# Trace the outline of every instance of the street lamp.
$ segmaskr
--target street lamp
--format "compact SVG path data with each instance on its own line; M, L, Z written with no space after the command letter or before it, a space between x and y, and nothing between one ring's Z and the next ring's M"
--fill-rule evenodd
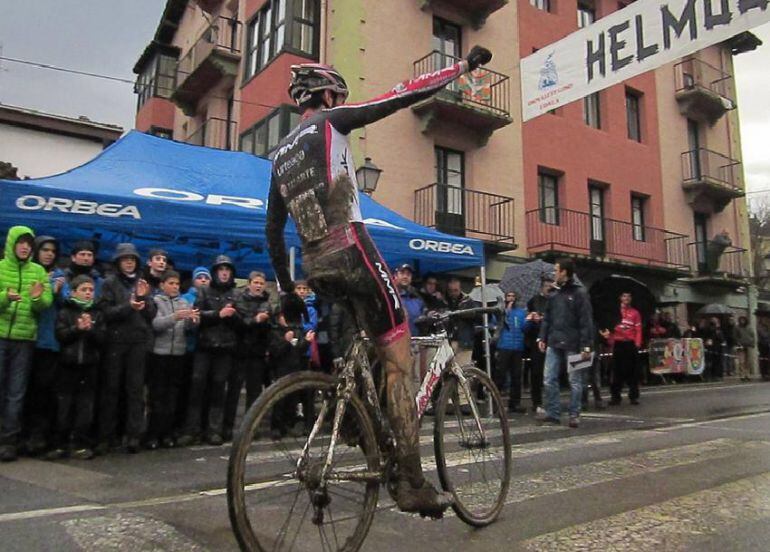
M365 157L365 161L363 165L356 169L356 176L359 190L367 195L371 195L376 189L379 178L383 171L373 163L370 157Z

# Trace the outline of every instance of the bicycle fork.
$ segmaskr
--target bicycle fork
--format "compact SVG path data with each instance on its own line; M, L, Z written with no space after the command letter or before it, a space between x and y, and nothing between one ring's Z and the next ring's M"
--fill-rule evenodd
M486 447L487 441L484 429L481 423L480 413L476 402L472 399L471 390L467 379L462 372L463 371L454 364L451 370L453 375L458 379L458 386L465 395L469 404L474 421L480 437L479 447ZM463 440L469 447L473 444L470 439L466 434L465 426L460 421L459 425L460 431ZM455 408L459 409L460 405L456 403ZM457 403L459 403L459 393Z

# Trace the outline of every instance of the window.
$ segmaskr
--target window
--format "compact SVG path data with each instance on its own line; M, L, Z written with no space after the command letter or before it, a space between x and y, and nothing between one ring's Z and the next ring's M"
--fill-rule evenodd
M538 9L543 11L550 12L551 10L551 0L530 0L530 4Z
M433 26L432 49L434 53L433 69L437 70L451 66L461 57L462 49L461 38L462 32L461 27L440 18L434 16L433 21ZM447 90L457 92L458 88L457 80L447 85Z
M688 156L689 166L689 170L688 179L700 180L702 176L701 159L700 127L699 123L691 119L687 119L688 146L689 148Z
M435 150L436 160L436 178L439 185L438 192L437 210L444 213L463 215L464 153L436 146Z
M596 18L596 11L592 1L580 0L577 6L577 20L578 28L583 28L595 22Z
M261 156L267 156L271 151L300 121L300 116L293 106L284 105L275 110L269 115L257 123L240 136L240 150L246 152Z
M645 241L645 208L646 198L639 196L632 195L631 198L632 224L632 229L633 239L637 241Z
M138 77L134 87L134 92L138 94L138 102L137 109L141 108L144 103L152 97L156 97L169 98L174 90L177 58L171 56L162 54L158 54L148 63L144 70Z
M589 202L591 225L591 239L595 241L604 241L604 188L594 184L589 184Z
M707 272L707 258L708 226L709 219L708 215L700 213L694 213L694 232L698 271L703 272Z
M584 121L586 125L597 129L601 128L600 107L600 99L599 92L588 95L583 100Z
M263 68L282 51L288 50L315 58L318 52L319 0L268 0L265 5L247 25L247 39L245 69L245 79L248 79Z
M540 220L544 223L558 225L559 223L558 178L555 174L546 172L539 170L538 175L539 205L540 213Z
M640 142L642 141L641 130L641 120L640 109L641 99L639 94L629 89L626 89L626 104L627 126L628 138L635 141Z

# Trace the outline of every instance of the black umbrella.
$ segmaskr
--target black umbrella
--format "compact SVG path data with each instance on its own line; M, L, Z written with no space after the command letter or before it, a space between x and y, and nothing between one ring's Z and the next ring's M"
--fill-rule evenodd
M705 306L698 310L697 313L698 316L704 316L711 315L722 316L735 315L735 311L729 307L723 304L719 303L713 303Z
M506 293L511 291L516 292L519 304L525 305L533 297L539 293L543 276L547 276L553 279L554 275L554 265L538 259L534 261L510 266L506 268L502 279L499 284L500 289Z
M590 291L591 302L594 313L594 320L598 330L605 329L612 330L619 321L620 313L619 296L624 292L632 293L632 306L640 312L643 322L648 321L654 312L656 300L653 294L643 282L631 277L619 275L611 275L593 284Z

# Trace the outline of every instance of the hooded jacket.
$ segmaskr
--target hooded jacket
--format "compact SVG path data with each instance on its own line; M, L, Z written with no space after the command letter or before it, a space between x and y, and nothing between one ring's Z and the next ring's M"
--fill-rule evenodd
M38 321L38 330L36 348L59 352L59 344L55 336L55 330L58 308L61 304L60 299L61 289L58 295L53 292L55 280L58 278L65 278L65 273L61 269L55 266L55 258L54 265L50 268L44 266L48 274L53 296L53 301L51 306L39 314ZM35 238L35 253L33 257L34 261L42 265L39 261L39 251L44 243L54 243L58 253L59 247L58 240L51 236L42 235Z
M27 260L21 261L16 257L14 249L20 237L27 234L34 236L33 230L25 226L14 226L9 229L4 248L5 256L0 262L0 339L35 341L37 337L37 318L45 310L52 305L53 299L48 274L44 268L31 260L32 256ZM44 287L43 293L38 298L33 300L30 295L30 287L36 282L41 282ZM14 289L22 298L18 301L10 301L8 297L8 289Z
M106 333L104 318L101 312L94 307L85 308L70 299L65 302L57 316L56 327L56 335L61 347L60 358L64 365L88 365L97 364L100 359L100 349ZM77 329L77 320L84 312L88 312L92 319L92 329L88 331Z
M131 307L130 300L139 276L129 277L119 271L106 278L103 284L101 295L98 300L98 304L104 315L107 325L107 341L111 343L134 344L150 344L152 333L150 327L156 311L155 303L150 296L138 297L136 299L145 303L145 307L140 310L135 310Z
M187 346L186 330L195 327L191 319L179 320L175 318L177 310L191 309L191 305L181 296L170 297L164 293L159 293L153 297L157 311L152 323L155 336L153 346L153 352L157 355L165 355L180 356L185 354Z
M593 349L594 341L593 316L589 297L583 285L570 279L551 295L547 301L543 319L540 329L539 339L545 342L548 347L573 352L586 348Z
M254 355L262 357L266 355L270 339L271 323L270 319L264 322L256 322L255 318L258 313L268 313L272 319L272 309L269 293L263 291L260 295L253 295L248 287L237 292L235 305L240 323L239 330L239 337L238 356L246 357Z
M210 285L199 289L195 304L195 308L199 309L201 318L197 348L201 350L224 350L233 351L237 343L237 327L239 322L237 313L227 318L221 318L219 314L220 310L229 304L235 307L236 303L234 276L234 270L227 282L221 282L216 273L216 268L223 264L228 264L232 267L232 263L226 262L220 262L220 255L212 269L212 279Z

